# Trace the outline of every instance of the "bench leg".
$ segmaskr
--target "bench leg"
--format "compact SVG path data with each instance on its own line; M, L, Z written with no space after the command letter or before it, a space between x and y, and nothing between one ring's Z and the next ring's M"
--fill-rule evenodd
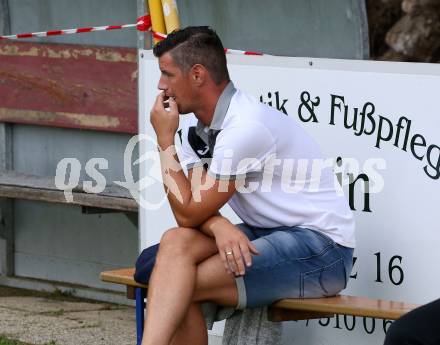
M144 326L144 319L145 301L144 301L146 293L145 289L141 288L136 288L136 323L137 341L137 345L140 345L142 341Z

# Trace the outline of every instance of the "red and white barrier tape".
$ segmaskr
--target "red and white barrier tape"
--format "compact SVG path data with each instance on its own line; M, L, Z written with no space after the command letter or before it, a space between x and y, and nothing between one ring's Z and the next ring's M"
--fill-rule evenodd
M259 52L247 51L246 51L231 49L225 48L225 53L227 54L244 55L253 55L260 56L265 55Z
M39 37L57 36L62 35L85 33L90 32L103 31L123 29L135 27L139 31L152 31L152 36L157 39L161 40L165 39L168 35L157 32L151 30L151 18L149 15L145 15L138 18L136 24L112 25L106 26L88 27L69 29L56 30L52 30L41 32L26 33L11 35L0 35L0 40L9 40ZM258 52L235 50L236 49L229 49L225 48L225 54L248 55L265 55Z
M155 38L159 40L162 40L166 38L168 36L165 34L161 33L153 31L152 30L152 34L153 38Z
M73 29L53 30L42 32L25 33L21 34L0 36L0 40L3 39L19 39L37 37L57 36L60 35L74 34L91 32L113 30L129 28L136 27L140 31L148 31L151 27L151 20L149 15L145 15L138 18L136 24L112 25L107 26L89 27L77 28Z

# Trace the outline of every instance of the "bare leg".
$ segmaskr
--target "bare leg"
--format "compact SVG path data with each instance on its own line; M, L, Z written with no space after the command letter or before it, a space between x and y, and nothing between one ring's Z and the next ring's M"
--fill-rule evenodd
M193 301L213 301L221 305L236 306L238 301L238 295L235 282L232 275L226 273L222 262L219 255L217 254L201 262L197 267L197 274L195 291L193 297ZM207 345L208 343L206 327L198 302L193 302L184 320L180 325L173 338L172 345Z
M183 321L175 333L172 341L170 345L208 345L208 336L205 322L199 303L192 303Z
M147 312L142 345L169 345L174 334L186 316L193 298L198 263L218 252L215 241L197 230L185 228L179 228L167 231L162 238L156 264L150 279L149 289L147 299Z

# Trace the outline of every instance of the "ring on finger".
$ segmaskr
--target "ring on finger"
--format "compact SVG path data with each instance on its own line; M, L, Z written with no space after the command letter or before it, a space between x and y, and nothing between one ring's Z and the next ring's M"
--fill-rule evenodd
M230 249L229 251L225 251L226 256L231 255L233 255L233 253Z

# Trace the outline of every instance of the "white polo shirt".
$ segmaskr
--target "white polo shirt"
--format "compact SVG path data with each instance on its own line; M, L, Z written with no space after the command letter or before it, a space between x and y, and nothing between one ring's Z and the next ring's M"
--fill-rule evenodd
M219 98L211 125L207 128L193 115L186 116L181 123L181 133L182 145L179 155L182 163L189 169L198 164L206 164L209 173L217 179L236 180L237 191L228 203L237 214L245 223L255 227L268 228L283 226L298 226L322 232L341 245L354 248L355 244L354 232L355 226L353 215L341 190L337 188L332 167L325 164L325 160L318 145L293 118L260 102L254 97L234 88L231 81Z

